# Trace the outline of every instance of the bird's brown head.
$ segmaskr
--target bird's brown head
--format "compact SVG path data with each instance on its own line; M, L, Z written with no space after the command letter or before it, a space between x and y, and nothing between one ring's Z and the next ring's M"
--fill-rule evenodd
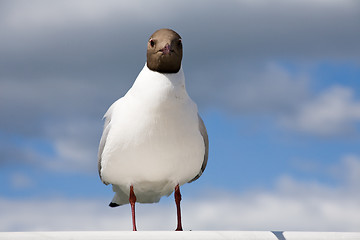
M183 53L182 46L182 41L180 35L174 31L170 29L159 29L150 36L147 46L147 67L151 70L156 71L162 73L176 73L180 70L181 66L181 62Z

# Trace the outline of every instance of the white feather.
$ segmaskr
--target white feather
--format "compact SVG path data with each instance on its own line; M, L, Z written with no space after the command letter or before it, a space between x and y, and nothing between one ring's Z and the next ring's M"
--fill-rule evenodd
M105 115L108 130L103 150L101 154L101 169L100 174L104 182L113 184L115 195L113 201L119 205L128 203L129 189L130 185L134 185L134 191L138 202L158 202L162 196L171 194L177 184L181 185L193 179L199 172L204 161L205 147L203 138L199 130L199 123L196 104L191 100L186 91L184 75L182 68L176 74L163 74L149 70L145 63L145 66L126 95L115 102Z

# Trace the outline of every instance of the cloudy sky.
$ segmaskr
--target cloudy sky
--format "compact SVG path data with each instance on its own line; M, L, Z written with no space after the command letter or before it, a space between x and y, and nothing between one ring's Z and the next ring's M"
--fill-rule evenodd
M198 181L183 186L183 220L185 230L269 230L360 231L360 2L355 0L249 1L152 1L78 0L74 1L18 0L0 1L0 231L69 230L131 230L130 211L129 206L112 209L107 206L112 197L111 187L104 186L97 176L97 149L102 130L102 116L112 103L125 94L144 65L147 39L158 28L172 28L182 36L184 47L183 65L189 95L196 101L209 133L210 151L208 166L204 174ZM163 198L159 204L138 205L138 229L143 230L175 230L175 209L172 197Z

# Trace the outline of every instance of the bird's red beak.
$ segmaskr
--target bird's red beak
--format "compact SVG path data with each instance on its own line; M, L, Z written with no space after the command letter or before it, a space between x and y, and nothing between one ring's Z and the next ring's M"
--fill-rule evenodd
M172 50L171 45L167 43L163 49L160 50L163 52L164 55L170 54L168 53L172 52Z

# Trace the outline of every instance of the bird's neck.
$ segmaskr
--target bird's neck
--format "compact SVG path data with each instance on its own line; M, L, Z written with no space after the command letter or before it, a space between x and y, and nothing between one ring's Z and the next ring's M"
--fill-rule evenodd
M180 87L181 88L185 88L185 80L184 73L182 67L180 69L177 73L160 73L149 69L146 64L142 70L136 80L134 84L140 84L144 86L147 85L151 86L152 88L157 86L164 87L166 86L170 86L174 88Z
M183 84L185 84L185 79L183 70L182 67L182 65L177 73L162 73L155 71L152 70L147 67L147 65L146 63L142 71L142 72L146 72L152 79L165 79L169 81L175 86Z
M145 97L146 96L157 96L163 98L175 96L177 97L184 98L188 97L185 87L185 79L184 74L182 68L180 68L179 72L175 73L167 74L157 72L149 69L146 64L135 81L132 88L132 92L135 90L137 94L141 94Z

